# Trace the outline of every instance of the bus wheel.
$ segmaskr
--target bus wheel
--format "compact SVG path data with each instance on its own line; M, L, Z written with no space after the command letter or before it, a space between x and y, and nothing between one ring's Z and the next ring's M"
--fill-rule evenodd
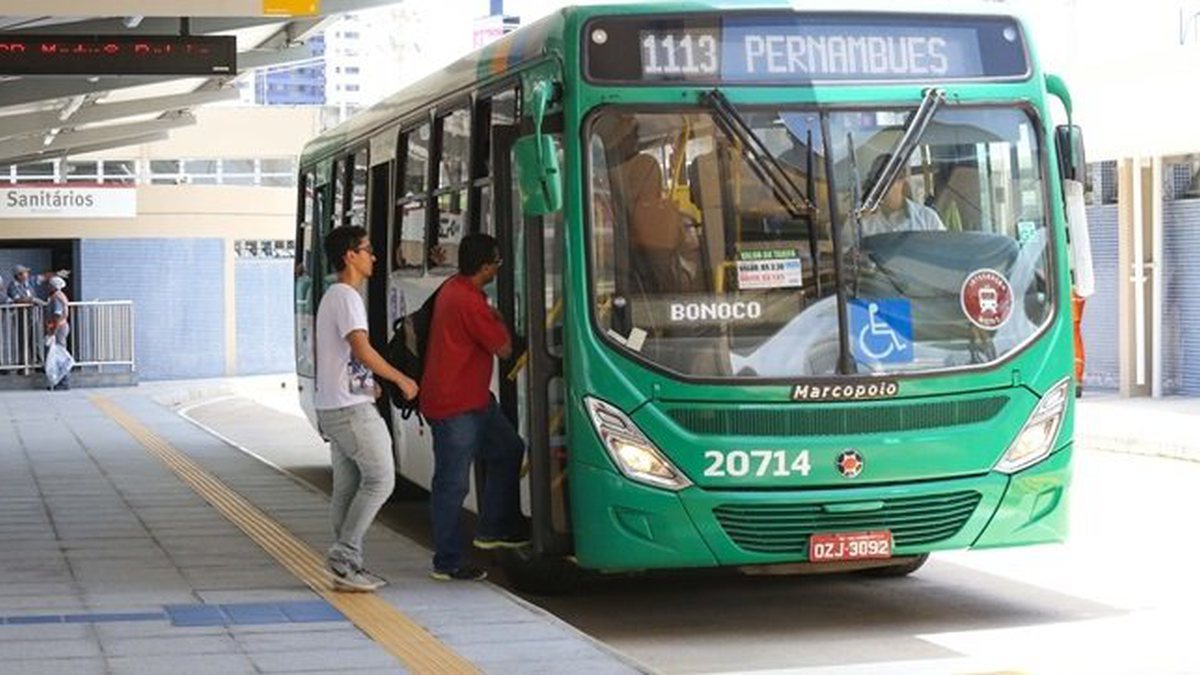
M912 574L924 565L929 558L929 554L925 553L896 564L865 569L858 572L863 575L878 578L892 578L903 577Z
M500 562L508 578L517 590L536 595L559 595L568 593L574 590L581 580L581 570L569 559L558 557L542 557L534 554L532 548L527 548L504 551L501 555Z

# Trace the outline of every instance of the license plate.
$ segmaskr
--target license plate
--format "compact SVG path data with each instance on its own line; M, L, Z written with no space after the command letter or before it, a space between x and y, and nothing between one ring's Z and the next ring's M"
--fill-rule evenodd
M892 537L889 530L847 533L826 533L810 535L809 560L813 562L843 561L885 559L892 557Z

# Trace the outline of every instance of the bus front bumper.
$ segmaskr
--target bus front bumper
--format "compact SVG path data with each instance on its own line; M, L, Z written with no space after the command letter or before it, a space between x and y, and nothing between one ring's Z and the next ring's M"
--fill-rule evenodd
M911 555L940 550L1013 546L1062 541L1067 533L1067 490L1070 480L1072 447L1069 443L1039 463L1011 476L995 472L980 476L901 485L798 491L716 491L692 487L676 493L639 485L608 469L577 463L572 495L577 561L585 568L614 571L636 569L760 565L807 561L807 534L867 531L885 529L892 531L895 556Z

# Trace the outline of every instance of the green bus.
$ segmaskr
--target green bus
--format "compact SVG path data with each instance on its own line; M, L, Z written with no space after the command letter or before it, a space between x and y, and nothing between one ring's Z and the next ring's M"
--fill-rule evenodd
M373 341L381 349L393 338L397 319L416 309L456 268L456 244L466 232L491 232L501 243L505 265L490 293L521 349L497 368L494 393L529 445L523 505L532 525L532 546L504 559L518 585L546 590L567 585L577 572L735 566L750 571L862 571L882 575L908 575L933 551L1059 542L1066 534L1073 431L1072 254L1068 212L1081 212L1084 151L1063 80L1041 71L1022 22L1005 14L809 11L786 3L688 2L568 8L520 29L385 100L308 143L301 159L297 217L296 351L301 397L310 412L314 382L313 311L332 273L318 245L328 229L353 223L367 228L381 261L365 292ZM392 430L398 470L409 488L428 488L433 468L431 435L424 421L380 401Z

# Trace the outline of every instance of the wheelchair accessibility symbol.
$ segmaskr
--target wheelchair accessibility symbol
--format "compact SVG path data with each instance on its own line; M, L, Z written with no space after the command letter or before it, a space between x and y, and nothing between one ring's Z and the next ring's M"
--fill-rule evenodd
M913 360L911 305L908 300L898 299L885 300L865 299L854 299L849 303L853 355L861 362L888 363L907 363Z

